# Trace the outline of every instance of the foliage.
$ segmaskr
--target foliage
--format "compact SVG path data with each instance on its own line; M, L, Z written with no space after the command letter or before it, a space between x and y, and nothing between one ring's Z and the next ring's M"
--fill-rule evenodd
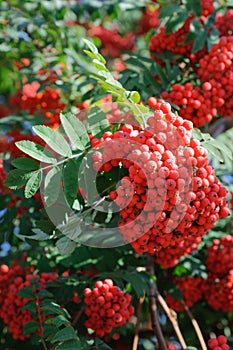
M0 349L61 349L104 350L131 349L139 334L138 349L198 349L200 344L189 318L196 317L206 343L209 338L223 334L227 337L229 346L233 345L232 322L232 300L233 290L231 258L233 254L231 218L227 214L227 206L232 209L233 178L232 173L233 148L232 99L232 30L233 8L229 1L114 1L77 1L71 0L47 1L0 1L0 58L2 63L0 69L0 191L1 197L0 210L0 324L1 332ZM178 158L178 152L190 152L194 180L212 165L215 171L203 176L208 182L204 198L213 198L205 207L202 201L203 189L194 191L199 197L188 202L193 230L184 229L185 235L180 239L180 232L173 228L170 239L167 229L159 238L160 226L156 228L157 240L152 249L149 243L151 238L138 242L141 237L126 240L122 238L121 223L131 216L140 214L140 204L127 214L115 200L123 190L126 200L130 197L129 179L137 198L142 198L151 186L144 186L142 193L138 173L129 174L136 163L125 164L120 153L127 143L131 146L136 144L135 155L141 145L148 158L152 152L148 142L159 144L161 160L166 163L167 144L159 139L160 130L151 128L152 118L157 115L163 128L165 120L174 133L179 130L180 143L173 152ZM99 326L104 304L115 321L104 326L103 336L94 334L94 330L85 326L88 317L92 315ZM156 314L167 346L162 345L150 319L155 298L158 310ZM118 287L116 301L101 283L106 280ZM100 292L98 301L88 301L87 294L92 292L97 284ZM187 346L182 345L182 338L176 335L172 326L177 320ZM135 315L127 315L129 304L124 298L130 296ZM110 143L115 141L110 161L103 159L111 149ZM120 325L119 307L125 313L124 322ZM164 211L169 216L175 207L175 203ZM223 271L217 271L219 258ZM167 305L174 310L170 316ZM146 159L140 165L145 170ZM150 253L144 254L146 245ZM199 219L193 217L197 210ZM194 232L197 227L204 232ZM205 218L212 215L210 222Z

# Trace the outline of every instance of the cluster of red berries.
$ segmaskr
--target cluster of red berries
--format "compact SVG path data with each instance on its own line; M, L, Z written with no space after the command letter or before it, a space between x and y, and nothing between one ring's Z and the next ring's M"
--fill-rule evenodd
M194 18L191 14L180 29L173 33L166 34L166 27L161 27L155 35L151 37L150 41L149 50L151 51L151 55L154 60L159 63L163 63L157 56L153 54L153 52L161 54L168 50L168 51L172 52L174 56L179 55L186 56L184 57L189 57L191 61L195 61L199 58L202 57L206 50L203 48L196 54L192 53L193 42L186 43L187 36L190 31L190 26ZM202 10L200 18L201 22L203 23L206 17L207 17L213 13L215 9L213 0L202 0L201 3Z
M201 127L212 120L213 117L217 115L217 108L221 107L224 103L224 91L221 87L220 83L213 79L208 82L203 83L202 87L194 86L189 82L183 85L179 84L174 84L170 93L166 92L162 92L162 97L180 107L179 114L184 118L192 121L195 127Z
M128 176L122 177L120 185L116 190L110 193L110 198L121 208L120 213L119 230L126 242L130 242L137 253L149 252L151 254L157 253L160 249L179 245L187 236L201 237L210 229L219 218L227 216L229 212L225 201L226 189L218 183L207 157L207 150L201 146L199 141L191 140L192 123L171 112L171 106L162 100L150 98L148 104L155 109L154 116L147 119L148 126L143 130L128 124L121 126L114 132L106 131L101 139L92 138L91 142L94 149L93 158L93 167L98 172L108 172L114 167L121 165L128 169ZM183 153L181 157L181 148Z
M229 9L225 14L219 13L218 12L216 16L216 20L215 24L218 29L220 33L220 36L232 36L233 34L233 9Z
M132 51L134 48L134 38L133 34L128 32L124 36L124 37L120 35L119 30L116 28L112 30L106 28L100 25L98 26L91 26L89 30L88 31L88 36L91 37L96 37L100 39L101 41L102 46L101 50L103 55L107 57L115 58L120 57L123 52L126 51Z
M208 271L218 276L222 276L226 274L231 270L233 270L233 237L232 235L228 235L219 239L214 239L211 246L209 246L207 252L206 265L208 269Z
M107 279L103 281L96 281L94 289L86 288L84 292L86 308L85 312L88 318L85 323L86 327L94 331L94 336L103 337L108 334L112 332L113 328L117 328L123 325L127 322L134 311L134 307L130 305L131 295L128 294L122 291L119 287L115 285L111 279Z
M142 11L142 16L139 22L138 23L138 30L136 34L137 35L144 35L149 32L149 30L158 28L160 24L160 21L158 17L159 17L160 9L158 8L154 10L151 10L147 8Z
M33 81L32 83L28 83L23 86L22 91L17 92L16 95L10 97L9 104L17 110L27 110L30 114L35 115L43 116L49 119L44 125L50 125L55 127L59 124L59 120L60 112L65 109L65 104L61 102L60 89L52 89L48 86L45 87L43 91L38 91L40 87L40 83L37 81Z
M183 302L189 307L192 307L195 303L201 299L203 295L201 285L202 287L203 280L202 278L198 276L193 278L188 276L189 277L186 277L174 278L173 282L174 282L176 286L181 290ZM168 293L166 297L166 300L169 307L178 312L183 312L184 310L184 306L183 306L181 301L180 300L176 300L172 295Z
M196 250L201 242L202 239L201 236L191 235L187 236L187 237L177 244L166 248L162 248L159 252L159 254L155 257L154 261L165 269L173 267L176 265L181 257L189 254Z
M229 235L218 239L213 240L213 244L208 248L207 252L206 265L208 269L208 276L207 280L205 280L203 285L204 295L209 305L218 310L222 310L226 312L233 312L233 236ZM211 293L208 292L210 287L211 289Z
M179 55L189 57L191 54L193 44L191 43L186 44L185 42L187 35L189 32L190 25L192 21L192 18L188 18L180 29L174 33L166 34L166 27L160 27L159 31L155 35L151 37L149 47L150 52L153 59L158 63L163 64L163 61L159 58L153 53L157 53L161 54L168 50L168 51L172 52L174 56Z
M228 350L230 349L228 344L227 343L227 338L225 336L221 335L216 338L210 338L208 341L208 345L210 349L217 350Z
M229 107L233 106L231 105L229 106L232 100L233 88L233 73L232 69L233 65L233 36L222 36L218 44L214 44L208 54L201 58L199 62L199 68L197 72L200 79L207 84L211 85L210 90L209 88L211 94L215 87L216 92L215 94L219 99L215 107L220 109L216 111L225 117L231 116L232 112ZM225 104L227 105L225 109Z
M6 265L2 265L0 269L0 316L8 327L8 329L14 339L18 339L23 340L29 337L31 335L23 335L23 326L27 323L34 320L32 314L28 310L23 308L30 299L18 296L19 291L23 288L27 286L32 286L33 291L33 284L31 280L36 278L41 287L39 288L41 289L45 288L46 284L50 281L54 280L58 276L54 273L43 273L40 275L33 274L33 268L27 267L21 267L15 262L10 268Z

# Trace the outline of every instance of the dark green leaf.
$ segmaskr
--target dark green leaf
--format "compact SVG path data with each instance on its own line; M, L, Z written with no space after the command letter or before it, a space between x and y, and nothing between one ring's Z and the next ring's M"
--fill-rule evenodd
M167 22L166 27L165 33L167 34L175 32L181 28L188 17L189 16L188 13L186 13L180 12L182 13L178 13L177 16L175 16L171 17L169 21Z
M32 287L30 286L26 287L21 288L19 292L18 291L18 296L25 298L30 298L28 299L35 298L35 294L32 290Z
M63 329L57 332L51 342L54 343L60 341L64 341L73 340L71 339L77 340L77 335L73 327L69 326L68 326Z
M64 191L66 199L71 208L74 202L74 201L77 197L78 187L78 173L80 162L76 159L72 159L70 160L64 164L63 169L63 177Z
M170 17L172 14L176 12L176 13L180 12L180 6L176 4L169 4L165 6L160 10L159 17L161 19L162 19L166 17Z
M23 334L25 335L35 333L40 327L38 323L36 322L31 321L31 322L26 323L23 327Z
M22 157L18 158L17 158L12 161L12 165L17 168L19 169L26 170L35 170L39 169L39 164L35 161L33 159Z
M196 52L200 51L205 44L207 37L207 32L203 29L201 29L198 33L193 44L192 51L192 53L196 53Z
M4 185L14 190L18 189L22 187L26 184L28 180L33 174L33 172L26 172L25 170L19 169L14 169L9 172L7 177L4 183Z
M80 349L81 344L79 340L70 340L68 341L63 342L65 343L60 344L57 346L56 346L55 350L75 350Z

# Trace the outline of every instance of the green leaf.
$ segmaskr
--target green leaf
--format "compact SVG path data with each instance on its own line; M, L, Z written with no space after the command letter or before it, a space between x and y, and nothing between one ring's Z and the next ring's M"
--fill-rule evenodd
M185 4L185 5L189 11L191 11L195 16L200 17L201 15L202 8L200 0L187 0Z
M70 319L70 316L66 309L64 309L59 305L52 301L45 300L41 302L41 308L45 311L49 311L47 312L59 315L63 315L65 317L69 317Z
M189 16L188 13L186 13L180 12L182 13L178 13L177 16L171 17L167 23L165 32L166 34L173 33L180 29L183 25L186 20Z
M55 326L59 328L60 326L64 325L66 326L70 324L70 323L64 316L60 315L58 316L57 316L53 318L49 319L44 322L49 323L53 323Z
M48 207L51 206L57 201L59 194L61 186L61 176L62 178L61 169L58 167L54 167L47 173L44 182L44 186L43 193L45 202Z
M40 325L36 322L32 321L27 323L23 326L23 334L25 335L35 333L40 327Z
M45 289L43 289L39 291L38 296L40 298L44 298L42 299L46 298L50 298L53 297L53 294L47 290Z
M35 301L33 300L31 300L27 302L22 308L22 310L27 310L31 312L29 313L36 314L37 312L37 306Z
M12 165L17 168L19 169L26 170L35 170L39 169L39 164L35 161L32 159L24 157L20 157L18 158L17 158L12 161Z
M198 33L194 41L192 49L192 53L196 53L196 52L200 51L205 44L207 37L207 32L203 29L201 29Z
M17 295L23 298L33 299L35 298L35 294L32 290L32 287L30 286L26 287L21 288Z
M74 202L74 201L77 197L78 187L78 173L80 162L76 159L72 159L70 160L64 164L63 169L63 177L64 191L66 199L71 208Z
M133 102L138 103L139 103L141 98L140 95L137 91L126 91L126 95L129 100L130 98Z
M170 17L173 13L178 12L180 12L180 6L176 4L170 4L165 6L161 9L161 10L159 14L159 19L162 19L166 17Z
M22 187L27 183L28 179L32 176L34 172L25 172L25 170L19 169L14 169L9 172L7 177L4 183L4 185L14 190L18 189Z
M80 349L81 345L81 344L79 340L71 340L67 341L63 342L65 343L60 344L57 346L56 346L55 350L75 350Z
M32 228L32 232L36 233L33 235L28 235L16 234L16 236L22 239L30 239L42 241L50 239L50 236L49 235L45 233L41 230L37 228L33 229Z
M99 108L100 107L95 106L89 111L88 118L88 124L90 131L94 137L96 137L101 136L103 132L109 130L109 123L104 112Z
M149 277L142 273L124 273L122 276L122 278L131 284L136 293L138 297L140 297L144 296L145 292L149 293L149 287L148 289L149 281Z
M54 158L50 152L46 149L40 145L28 140L22 140L24 141L19 141L15 143L17 147L18 148L25 153L33 158L45 163L53 163L57 162L56 158Z
M56 243L56 245L58 249L60 254L63 255L70 254L74 251L76 246L76 242L75 242L71 240L67 237L61 237Z
M95 344L96 350L112 350L112 348L110 347L101 339L96 338L95 340Z
M82 39L84 43L88 46L91 52L95 54L98 54L98 50L96 46L90 41L86 39Z
M39 137L40 136L46 143L46 144L59 154L65 157L68 157L72 156L72 152L70 147L69 145L63 136L57 131L56 131L49 127L42 125L38 125L33 127L33 129Z
M57 332L51 342L54 343L60 341L64 341L73 340L71 339L77 340L77 335L73 327L69 326L68 326L63 329Z
M66 113L66 114L61 113L60 118L64 129L66 133L69 138L73 148L84 151L90 144L90 142L87 131L84 125L77 117L70 113Z
M40 171L36 171L30 178L26 184L24 193L26 198L30 198L36 193L40 186L42 179L42 171L38 170Z

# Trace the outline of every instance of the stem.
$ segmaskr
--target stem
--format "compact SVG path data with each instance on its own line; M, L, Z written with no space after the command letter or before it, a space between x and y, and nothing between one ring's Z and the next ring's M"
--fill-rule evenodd
M157 288L155 281L153 281L150 288L149 303L151 318L151 323L153 331L158 341L160 350L167 350L167 348L165 340L160 326L157 308L157 303L158 299ZM149 273L153 276L155 275L153 257L149 254L147 254L147 269Z
M137 321L135 327L135 333L133 343L132 350L137 350L138 346L139 339L139 335L140 319L142 306L144 299L144 297L141 297L139 300L138 304L137 313Z
M44 332L42 319L41 316L39 301L39 298L37 293L36 298L37 311L39 323L41 330L41 342L43 346L44 350L48 350L47 346L43 337L43 332Z
M72 325L74 327L75 327L79 320L84 310L84 307L82 307L77 314L72 322L71 326Z
M176 334L178 340L181 345L182 349L186 349L187 347L187 346L184 339L179 327L178 323L176 319L172 313L166 302L159 292L157 290L158 297L158 301L160 304L163 310L171 323L174 330Z
M199 340L201 347L202 350L208 350L206 345L201 331L199 326L197 322L187 305L185 304L184 300L181 300L181 302L185 310L193 325L195 331Z

